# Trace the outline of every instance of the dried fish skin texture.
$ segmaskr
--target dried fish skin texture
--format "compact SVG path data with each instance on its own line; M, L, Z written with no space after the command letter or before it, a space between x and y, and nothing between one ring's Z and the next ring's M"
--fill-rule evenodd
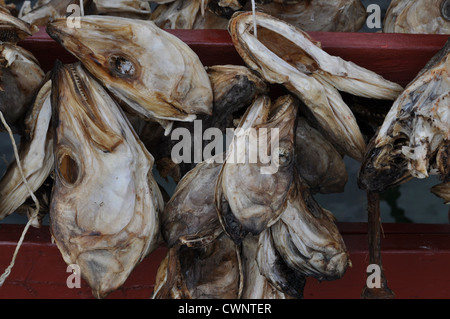
M296 129L295 157L296 159L296 169L302 178L308 185L313 193L317 192L322 194L343 192L348 180L348 175L345 163L342 157L328 140L318 131L311 126L304 117L298 117Z
M219 210L219 217L227 233L239 243L245 233L249 232L256 235L275 222L279 217L293 178L294 160L294 127L297 113L298 101L290 95L279 97L272 106L270 100L266 95L258 97L244 116L229 148L216 185L216 205ZM270 160L270 164L263 163L260 152L265 142L267 147L267 154ZM223 198L228 203L230 210L222 211L221 199ZM278 148L274 146L272 138L278 138ZM272 134L272 129L278 130L278 136ZM267 129L265 134L263 129Z
M10 11L6 8L0 6L0 41L4 42L8 42L15 43L19 41L29 37L36 33L39 29L36 25L27 22L23 20L12 15Z
M80 28L68 28L65 19L58 19L48 25L47 30L50 36L60 43L70 52L75 55L92 74L116 97L129 107L131 112L138 114L143 118L170 121L192 121L196 118L196 114L211 114L213 99L211 85L206 72L197 55L183 42L178 38L157 27L152 21L104 16L86 16L80 18ZM148 41L150 36L153 41Z
M176 188L174 193L171 198L165 206L164 212L161 216L161 229L163 237L168 247L172 247L176 245L186 245L190 247L201 247L209 244L215 240L223 231L217 215L216 208L214 201L214 187L210 187L215 184L222 165L221 163L216 163L213 158L198 164L181 179Z
M286 207L282 214L280 219L271 227L272 235L275 247L286 263L289 267L301 272L306 276L314 277L319 280L334 280L342 278L346 270L351 264L348 252L342 237L335 223L334 216L328 211L323 208L315 201L306 185L298 177L290 192Z
M35 99L32 110L28 115L25 122L27 133L23 135L20 143L19 152L20 163L28 185L32 192L36 192L46 180L53 169L53 133L50 126L52 113L50 96L51 90L51 81L47 81L40 89ZM13 161L8 167L4 175L0 181L0 220L15 212L30 196L28 188L24 183L17 162Z
M0 110L3 114L8 125L17 132L23 131L23 124L22 119L31 108L35 97L42 84L45 74L38 62L32 53L12 43L0 43ZM0 123L0 132L4 129L3 124Z
M25 22L39 26L46 26L50 22L58 18L65 17L67 13L68 7L73 4L80 5L80 1L76 0L51 0L40 3L36 3L35 7L32 8L32 10L23 15L21 18ZM84 9L86 9L91 5L92 0L85 0L84 3Z
M241 254L242 266L242 291L240 295L240 299L291 299L291 297L278 289L271 283L269 279L261 273L259 263L258 265L259 242L258 236L247 235L242 242Z
M160 5L151 13L150 19L159 27L165 29L193 29L194 24L198 16L202 10L202 0L177 0L171 3Z
M336 32L357 32L362 28L366 20L367 15L366 10L360 0L311 0L309 1L301 1L290 3L284 3L274 2L256 5L257 10L271 15L279 19L287 22L300 28L305 31ZM247 11L251 10L251 5L249 1L244 9Z
M302 299L305 285L306 283L306 277L302 272L288 267L276 249L273 241L271 228L266 228L259 236L257 252L257 261L260 272L272 285L280 291L293 298Z
M362 188L374 191L382 191L394 185L400 184L411 178L426 178L431 174L435 174L433 167L438 166L438 173L444 180L448 167L448 161L444 165L444 149L450 139L450 75L450 41L447 41L446 45L430 60L424 68L406 88L402 94L396 99L374 139L367 151L366 158L360 169L358 181ZM437 153L442 155L436 157Z
M383 32L388 33L402 33L425 34L450 34L450 1L446 0L393 0L388 7L383 24Z
M148 19L151 14L151 9L150 5L148 1L134 0L93 0L93 7L95 7L94 12L97 14L102 15L119 16L129 18L144 19Z
M154 292L152 296L153 299L237 299L239 296L241 280L241 270L239 254L239 249L224 233L215 240L204 247L198 248L193 248L185 246L178 246L169 249L165 258L158 269L157 277Z
M432 187L431 191L437 196L443 199L445 204L450 205L450 182L445 182L440 184L439 184Z
M159 213L163 208L162 196L152 174L153 158L138 139L130 124L116 103L103 88L78 62L74 65L56 65L53 71L52 103L55 138L54 152L55 160L55 179L50 208L50 230L66 264L77 264L81 270L81 274L91 287L95 298L103 298L121 286L138 263L161 243L160 234Z
M253 33L253 24L254 20L251 12L235 13L230 22L229 28L233 42L239 54L250 68L258 72L267 82L282 84L306 104L329 139L349 156L361 162L365 151L366 145L355 118L337 90L364 97L393 100L400 94L403 88L397 84L386 80L378 74L335 56L331 56L321 49L318 43L313 40L303 31L287 23L263 13L256 13L255 18L257 26L257 38Z

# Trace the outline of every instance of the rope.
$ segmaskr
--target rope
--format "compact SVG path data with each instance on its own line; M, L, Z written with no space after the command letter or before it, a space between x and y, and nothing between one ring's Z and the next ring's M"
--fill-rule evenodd
M33 192L30 187L23 172L22 166L21 165L19 156L17 146L15 142L13 134L4 117L2 112L0 110L0 118L4 126L8 132L11 140L14 151L15 158L20 173L23 181L29 193L36 205L36 209L32 216L29 219L24 229L17 245L10 264L6 269L4 273L0 277L0 287L2 287L5 281L10 274L12 269L14 266L17 255L27 232L32 223L37 216L40 209L39 203Z

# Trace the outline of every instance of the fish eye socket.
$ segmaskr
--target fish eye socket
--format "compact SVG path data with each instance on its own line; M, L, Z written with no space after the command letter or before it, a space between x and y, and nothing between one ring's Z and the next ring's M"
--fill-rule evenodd
M292 156L291 152L288 149L280 148L279 147L278 154L279 165L283 166L287 166L292 160Z
M133 77L136 73L136 69L134 63L122 56L114 55L109 58L109 65L112 72L116 75L127 78Z
M79 172L79 168L77 163L70 155L66 154L65 154L60 158L59 165L59 169L60 175L64 180L66 182L69 184L73 184L78 180Z
M441 13L443 17L445 20L450 21L450 0L446 0L442 2Z

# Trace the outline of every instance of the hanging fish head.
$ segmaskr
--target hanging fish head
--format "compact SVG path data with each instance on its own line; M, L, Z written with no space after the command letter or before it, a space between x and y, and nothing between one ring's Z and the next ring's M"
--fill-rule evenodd
M449 106L450 90L450 39L440 51L436 54L410 83L394 102L384 121L367 150L363 164L360 170L359 183L365 189L373 191L382 191L390 186L400 184L413 177L423 179L434 173L434 167L437 167L438 173L443 180L448 173L448 164L444 164L450 137L450 110Z
M212 114L212 90L208 76L205 69L196 54L181 40L159 28L152 21L106 16L86 16L80 18L79 28L68 24L66 19L58 19L48 25L47 30L48 34L79 59L84 65L112 94L123 102L131 110L143 117L164 121L192 121L196 118L196 114Z
M55 180L50 208L51 232L65 262L79 265L82 277L89 283L95 297L102 298L122 285L136 265L160 244L158 212L162 210L162 196L152 176L153 158L139 140L122 111L101 85L86 72L80 63L73 65L57 65L53 71L52 103L55 138L54 154L55 160Z
M272 105L266 95L257 98L242 119L229 148L225 162L219 175L216 187L216 205L223 196L231 209L227 211L220 211L219 216L228 234L238 242L249 232L256 235L275 222L278 218L285 201L287 193L293 178L294 152L294 130L298 101L290 95L281 97Z

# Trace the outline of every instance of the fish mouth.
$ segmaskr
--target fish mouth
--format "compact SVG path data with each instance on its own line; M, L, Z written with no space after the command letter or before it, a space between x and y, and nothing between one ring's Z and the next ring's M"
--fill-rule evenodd
M359 170L357 180L358 187L363 190L381 193L391 187L399 185L404 183L412 178L408 168L408 162L401 152L401 147L399 148L391 144L384 145L386 146L371 148L367 153L365 159ZM402 139L397 139L397 140L400 146Z
M444 19L450 22L450 0L446 0L442 2L441 7L441 14Z

